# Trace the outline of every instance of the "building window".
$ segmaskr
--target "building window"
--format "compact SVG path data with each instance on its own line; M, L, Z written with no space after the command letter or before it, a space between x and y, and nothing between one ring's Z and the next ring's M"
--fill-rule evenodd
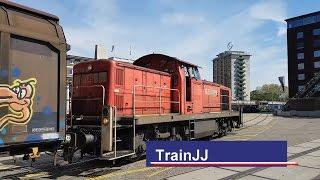
M298 91L303 91L305 87L306 86L301 85L299 86L298 87Z
M314 68L320 68L320 61L316 61L318 62L314 62Z
M298 32L296 36L297 39L303 38L304 36L303 32Z
M303 42L299 42L297 43L296 44L296 49L298 50L299 49L303 49L304 47L304 43Z
M305 80L305 74L298 74L298 80Z
M320 50L316 50L318 51L314 51L314 57L320 57Z
M310 16L312 17L307 17L303 18L303 23L304 25L311 24L315 23L316 21L315 16Z
M73 75L73 67L71 66L67 66L67 77L72 77Z
M316 92L319 92L320 90L320 85L318 85L320 84L316 85L314 89L315 89Z
M320 35L320 28L316 29L313 30L313 35Z
M314 40L313 45L315 47L320 47L320 40Z
M297 53L297 59L304 59L304 53ZM319 50L319 54L320 56L320 52Z
M320 15L313 15L315 16L303 17L305 18L300 18L293 20L288 21L288 28L292 28L301 26L311 24L318 22L320 22Z
M304 63L299 63L298 66L298 70L303 70L304 68Z

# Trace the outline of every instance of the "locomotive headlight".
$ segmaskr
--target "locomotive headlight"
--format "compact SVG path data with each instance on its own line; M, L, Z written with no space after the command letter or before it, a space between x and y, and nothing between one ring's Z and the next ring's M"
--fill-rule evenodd
M104 108L103 106L102 113L103 113L102 124L107 125L109 122L110 112L109 107L105 106Z
M107 125L109 123L109 119L107 118L103 118L102 124L103 123L105 125Z
M92 65L89 65L87 68L88 71L92 70Z

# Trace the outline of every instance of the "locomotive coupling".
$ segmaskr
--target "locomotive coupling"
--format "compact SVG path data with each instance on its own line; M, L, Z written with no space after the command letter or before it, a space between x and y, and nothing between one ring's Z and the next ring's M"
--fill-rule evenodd
M70 132L66 132L65 136L65 140L63 145L65 146L76 147L77 143L76 144L77 139L76 137L76 133Z
M65 139L64 146L75 147L83 147L87 145L89 145L95 142L95 136L93 134L89 134L79 131L75 131L77 132L67 132L65 136Z
M26 153L24 154L23 159L23 160L27 160L32 159L30 160L35 161L35 159L40 157L40 152L38 147L33 147L29 149L29 152L31 151L31 153Z
M30 158L34 159L40 157L40 153L38 147L33 147L32 149L32 153L29 154Z

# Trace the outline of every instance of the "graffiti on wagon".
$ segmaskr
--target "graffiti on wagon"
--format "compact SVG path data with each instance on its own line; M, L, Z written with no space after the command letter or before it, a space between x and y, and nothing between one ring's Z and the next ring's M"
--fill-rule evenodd
M25 80L16 79L12 85L0 84L0 108L7 107L9 110L8 114L6 114L2 117L0 117L0 130L1 130L10 123L20 125L27 124L31 118L33 113L32 104L33 106L33 100L35 93L35 85L37 81L34 77L29 79Z

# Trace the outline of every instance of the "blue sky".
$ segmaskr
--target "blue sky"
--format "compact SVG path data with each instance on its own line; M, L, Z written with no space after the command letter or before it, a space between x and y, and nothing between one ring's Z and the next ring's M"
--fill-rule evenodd
M71 47L69 54L93 57L94 51L94 44L102 44L108 48L109 56L114 56L110 52L111 46L115 45L115 56L135 59L148 53L162 53L177 57L200 65L203 79L212 80L212 60L219 52L227 50L227 42L233 42L233 50L240 50L245 51L252 55L251 60L251 90L266 83L278 83L277 77L282 75L287 76L286 24L284 19L320 10L320 1L316 0L303 1L299 0L289 0L285 1L277 0L260 1L256 0L204 0L200 1L178 0L141 0L135 1L122 0L13 0L15 2L52 13L60 17L60 22L64 29L67 40ZM129 55L130 45L132 50L132 55Z

